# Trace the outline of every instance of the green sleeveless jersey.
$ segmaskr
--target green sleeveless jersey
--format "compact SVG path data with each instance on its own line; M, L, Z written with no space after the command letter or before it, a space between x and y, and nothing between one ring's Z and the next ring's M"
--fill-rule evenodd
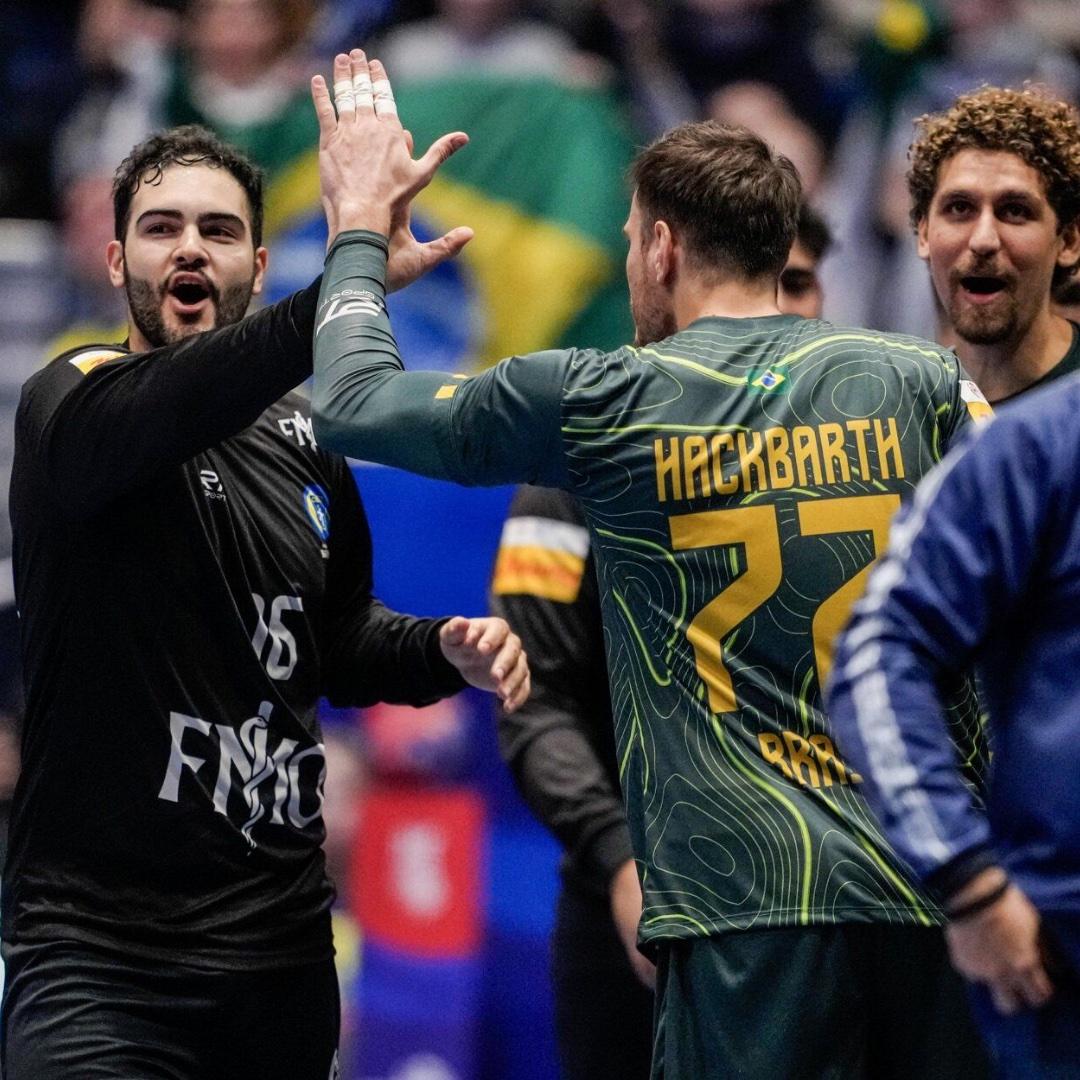
M315 348L317 433L339 451L465 482L527 481L562 486L580 499L593 532L622 785L644 892L643 938L699 937L735 929L849 922L937 923L941 914L886 844L820 707L835 636L860 592L896 509L984 402L962 378L954 355L928 342L785 316L701 319L667 340L640 349L553 351L508 359L482 375L464 379L399 369L381 297L345 246L329 261ZM985 759L976 700L965 682L954 693L954 737L975 776ZM353 317L334 315L334 302L358 306Z

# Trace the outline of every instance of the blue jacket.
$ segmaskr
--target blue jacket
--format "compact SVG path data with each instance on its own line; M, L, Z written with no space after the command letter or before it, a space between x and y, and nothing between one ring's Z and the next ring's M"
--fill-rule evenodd
M1080 375L1072 375L1018 403L956 448L927 476L893 526L889 547L838 645L828 706L842 752L863 773L867 795L893 845L924 880L948 896L990 862L1000 862L1042 912L1080 915ZM975 661L980 674L993 752L986 811L964 778L948 730L942 695L952 675Z

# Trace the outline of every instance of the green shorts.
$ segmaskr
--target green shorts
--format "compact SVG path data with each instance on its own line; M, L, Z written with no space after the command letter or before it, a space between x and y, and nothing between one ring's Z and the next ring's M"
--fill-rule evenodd
M652 1080L826 1080L982 1080L990 1075L989 1065L968 1009L966 988L949 963L943 935L939 929L863 924L835 926L736 931L719 936L661 944L658 961Z

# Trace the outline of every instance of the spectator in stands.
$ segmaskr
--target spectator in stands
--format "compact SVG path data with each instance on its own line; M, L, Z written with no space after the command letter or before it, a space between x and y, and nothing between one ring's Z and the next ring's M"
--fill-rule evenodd
M574 82L598 78L602 72L595 59L580 53L571 37L553 25L526 17L518 0L437 0L432 17L404 24L388 32L377 50L398 85L459 72L511 75L526 77L547 76Z

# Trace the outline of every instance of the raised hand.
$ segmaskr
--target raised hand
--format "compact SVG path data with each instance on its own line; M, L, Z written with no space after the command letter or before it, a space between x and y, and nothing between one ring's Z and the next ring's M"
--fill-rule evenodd
M332 243L338 232L362 228L389 236L391 243L387 289L401 288L446 259L456 255L472 236L472 230L460 227L425 245L416 240L409 227L409 210L412 198L429 183L442 162L467 143L468 137L460 131L442 136L418 159L413 160L411 139L401 126L391 88L382 65L374 60L369 64L361 49L336 56L333 68L334 102L323 76L314 76L310 87L320 129L319 154L321 197Z
M503 619L496 617L468 618L457 616L447 621L440 630L440 644L445 657L472 686L497 693L506 711L511 714L527 700L530 690L530 677L527 659L519 638Z

